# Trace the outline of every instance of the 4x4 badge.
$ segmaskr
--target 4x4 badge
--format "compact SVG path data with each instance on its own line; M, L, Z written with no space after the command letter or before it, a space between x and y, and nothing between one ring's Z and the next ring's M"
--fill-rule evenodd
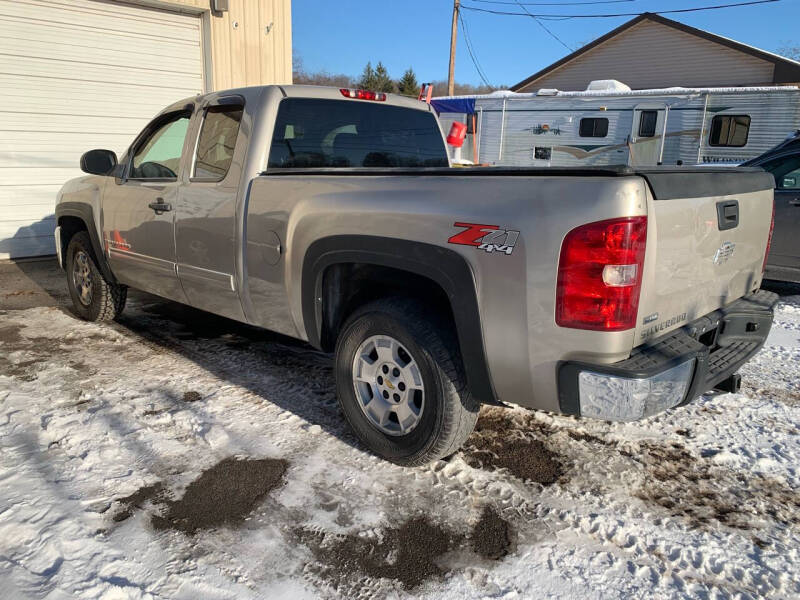
M501 229L495 225L478 224L461 222L455 222L454 226L466 229L448 238L448 243L473 246L490 253L497 251L511 256L519 235L520 231Z

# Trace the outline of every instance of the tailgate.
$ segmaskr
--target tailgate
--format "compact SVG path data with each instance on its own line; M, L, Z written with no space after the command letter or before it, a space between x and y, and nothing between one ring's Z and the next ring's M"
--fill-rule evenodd
M648 236L635 345L661 335L733 302L760 286L763 262L772 215L774 181L771 175L760 170L733 168L717 170L682 170L674 169L638 171L648 182L652 197L648 199Z

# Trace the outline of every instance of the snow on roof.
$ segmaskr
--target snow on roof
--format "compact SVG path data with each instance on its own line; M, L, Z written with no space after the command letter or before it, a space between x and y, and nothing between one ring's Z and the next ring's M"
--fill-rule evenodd
M545 89L532 93L519 93L508 90L498 90L490 94L436 97L432 100L499 98L519 99L541 97L616 97L639 96L684 96L709 93L710 94L760 93L769 92L796 92L800 90L797 86L752 86L748 87L718 87L696 88L674 87L623 91L603 89L599 90L573 91L561 91Z

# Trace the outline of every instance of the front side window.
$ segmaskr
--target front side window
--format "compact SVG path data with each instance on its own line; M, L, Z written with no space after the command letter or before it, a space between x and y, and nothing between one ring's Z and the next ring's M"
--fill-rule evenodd
M607 118L583 118L580 120L579 131L579 137L606 137L608 132L608 126L609 122Z
M133 154L129 178L136 179L177 179L181 156L191 114L185 113L178 113L160 124L147 136L142 140Z
M200 134L198 139L193 178L211 181L221 181L227 174L232 161L244 106L238 105L225 106L215 106L207 109Z
M656 110L644 110L640 112L640 120L638 137L654 137L656 133L656 128L658 113Z
M448 167L447 155L438 124L433 114L424 111L364 101L290 98L281 102L272 141L268 164L268 168L313 168L317 167L342 168L365 167Z
M764 169L772 174L775 179L777 190L800 190L800 154L796 155L786 156L774 159L760 165Z
M745 146L747 142L751 118L747 115L717 115L713 117L709 137L709 145L714 146L741 147Z

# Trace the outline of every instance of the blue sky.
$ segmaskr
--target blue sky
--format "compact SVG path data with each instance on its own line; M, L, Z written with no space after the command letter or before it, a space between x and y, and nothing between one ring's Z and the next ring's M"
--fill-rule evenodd
M398 77L411 65L421 80L446 79L453 0L292 0L294 54L302 58L308 71L325 70L332 73L359 74L367 60L383 61L392 77ZM464 10L463 15L476 55L490 83L512 85L570 52L549 35L531 18L493 15ZM800 45L800 0L783 0L770 4L664 16L771 51L785 45ZM613 3L577 6L526 6L534 14L585 14L643 12L731 3L738 0L681 0L675 1L626 0ZM633 17L595 19L546 20L545 25L570 47L576 48L618 26ZM482 83L468 55L463 34L459 31L455 78L460 82L476 84ZM462 0L465 6L523 12L518 6ZM564 4L582 0L519 0L523 2L547 2Z

